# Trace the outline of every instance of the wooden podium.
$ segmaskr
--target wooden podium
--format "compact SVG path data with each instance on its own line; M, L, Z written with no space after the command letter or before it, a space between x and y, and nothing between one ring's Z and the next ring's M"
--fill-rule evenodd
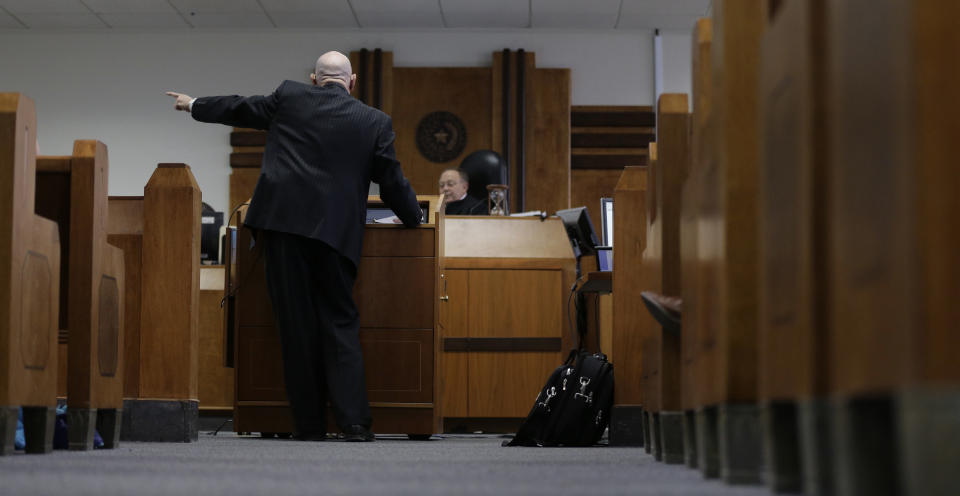
M360 338L363 351L368 392L375 432L408 434L411 438L425 438L440 431L438 410L435 406L435 363L438 273L442 218L437 197L418 197L422 208L429 213L428 222L414 229L388 224L367 224L354 294L360 317ZM250 230L240 226L232 243L228 234L226 284L228 306L225 313L228 347L232 347L236 383L232 428L238 432L287 433L293 430L284 384L280 346L265 282L260 246L252 243ZM370 208L383 206L376 196L367 200ZM245 206L239 212L239 227L246 212ZM330 421L328 431L333 432L340 430Z
M544 380L562 361L566 351L574 347L565 312L571 286L576 278L574 256L565 230L559 218L476 216L450 216L441 220L443 240L440 310L438 350L439 402L446 432L481 430L489 432L514 432L526 415Z

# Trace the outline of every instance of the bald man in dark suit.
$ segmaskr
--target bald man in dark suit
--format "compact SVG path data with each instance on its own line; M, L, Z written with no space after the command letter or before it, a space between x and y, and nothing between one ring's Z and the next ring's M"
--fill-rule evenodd
M337 422L348 441L373 441L359 335L358 311L352 297L364 230L366 199L371 181L378 183L382 199L408 228L418 226L423 214L395 156L391 117L349 96L357 81L348 58L338 52L327 52L318 59L310 85L286 80L270 96L227 96L194 98L178 93L167 93L176 98L175 109L189 111L197 121L268 130L260 177L244 222L258 233L256 241L263 243L265 273L283 352L286 387L298 439L319 440L326 437L325 407L328 396Z

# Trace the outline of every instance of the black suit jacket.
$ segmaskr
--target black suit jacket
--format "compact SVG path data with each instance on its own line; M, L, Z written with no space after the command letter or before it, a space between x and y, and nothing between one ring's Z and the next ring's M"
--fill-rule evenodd
M412 190L395 156L392 120L388 115L353 98L343 86L332 83L323 86L309 85L287 80L270 95L245 97L237 96L201 97L194 101L191 113L197 121L268 130L260 176L244 222L248 227L291 233L322 241L357 265L359 261L366 213L366 201L371 180L379 184L381 197L408 228L419 225L422 213Z

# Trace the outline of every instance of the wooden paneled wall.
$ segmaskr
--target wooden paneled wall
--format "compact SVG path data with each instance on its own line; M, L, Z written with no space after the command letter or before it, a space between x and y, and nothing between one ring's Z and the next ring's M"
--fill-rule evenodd
M491 136L492 122L491 107L491 69L480 67L476 68L393 68L394 91L403 97L394 99L393 125L396 136L395 148L404 173L418 195L437 194L439 174L445 169L458 167L465 156L475 150L494 148ZM420 153L416 140L418 126L423 118L435 111L450 112L459 118L465 126L466 144L462 152L447 162L433 162Z
M435 194L440 171L458 167L467 155L478 150L491 149L501 154L509 167L511 188L509 193L512 211L537 209L552 212L570 206L571 175L570 166L570 121L571 81L569 69L537 69L535 63L535 53L520 50L493 53L491 67L422 68L412 67L393 67L393 52L377 50L351 51L351 61L359 80L353 96L392 115L397 156L415 191L422 195ZM265 140L263 131L235 129L231 137L232 152L231 157L230 198L231 210L251 197L257 178ZM464 124L466 138L462 151L442 163L431 161L418 149L417 128L426 115L440 111L453 113ZM608 182L614 179L609 174L601 174Z
M646 166L648 144L655 139L656 116L650 106L572 106L571 111L571 206L586 206L599 218L600 198L610 198L625 166Z

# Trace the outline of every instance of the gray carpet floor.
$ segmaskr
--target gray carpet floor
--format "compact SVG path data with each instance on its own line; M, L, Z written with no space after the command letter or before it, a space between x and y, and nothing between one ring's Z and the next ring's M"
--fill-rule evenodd
M504 448L498 436L449 436L423 441L410 441L403 438L379 437L375 443L309 442L241 436L228 432L214 436L202 431L199 442L187 444L139 443L125 442L118 449L87 452L56 451L47 455L25 455L21 452L0 458L0 495L198 495L389 494L431 495L544 494L588 495L595 494L664 495L769 495L762 487L727 486L716 480L704 480L698 472L684 467L659 463L641 449L614 447L574 448Z

